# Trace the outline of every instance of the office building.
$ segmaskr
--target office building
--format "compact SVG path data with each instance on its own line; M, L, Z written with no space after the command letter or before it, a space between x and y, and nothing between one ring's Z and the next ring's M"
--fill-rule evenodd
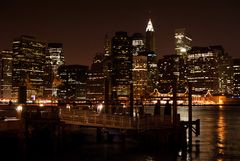
M49 74L48 77L45 78L50 80L46 81L47 83L47 88L45 88L45 92L49 94L45 94L51 97L57 97L57 87L59 84L59 80L58 69L60 66L65 64L64 55L63 44L59 43L48 43L48 47L47 49L48 51L46 56L47 60L46 62L47 66L46 69L48 72L46 73L52 73L51 75Z
M226 54L221 46L211 46L209 47L194 47L188 52L187 59L187 77L188 81L192 82L193 86L193 92L197 94L206 94L207 92L211 92L211 94L231 94L233 89L232 84L232 79L231 58Z
M149 19L147 24L146 31L146 36L145 45L146 43L145 47L147 51L157 52L156 51L156 47L155 42L156 44L155 39L155 33L153 25L151 19Z
M186 29L184 28L179 28L181 29L176 29L175 32L175 36L174 34L175 40L175 50L176 54L184 57L185 59L187 55L187 53L191 48L191 44L192 40L186 31Z
M177 65L177 69L178 75L177 73L176 78L178 86L178 90L182 91L185 90L187 75L186 76L187 68L186 70L187 64L187 56L188 52L191 48L192 39L191 38L187 32L188 31L184 28L180 28L175 30L174 38L175 40L175 52L179 57L178 56L178 61L176 61Z
M130 84L132 80L132 62L131 43L131 39L128 37L127 32L116 32L114 37L112 39L112 48L111 57L112 61L111 68L111 88L112 100L129 100L130 94Z
M133 57L132 68L132 73L133 91L133 95L134 99L138 100L145 96L147 92L148 79L147 62L147 55L145 50L144 39L143 35L139 33L135 33L132 37L132 53Z
M177 92L181 93L184 92L185 92L185 87L179 80L179 69L181 68L185 68L184 65L183 58L182 60L181 56L175 54L173 55L166 55L158 61L159 81L159 87L158 89L160 93L172 93L173 83L176 83L177 85Z
M215 53L217 54L219 65L219 89L218 94L223 95L232 95L233 93L233 66L232 57L227 54L229 53L226 53L223 47L219 45L217 46L210 46L211 50Z
M146 34L145 47L147 56L147 60L148 76L148 87L147 89L150 93L154 91L155 88L158 88L158 77L157 60L157 56L155 42L155 31L153 27L153 25L151 19L149 19L146 29Z
M0 95L1 98L7 100L11 100L12 98L12 56L13 52L8 50L5 50L1 52L0 57L0 62L1 60L0 67L1 71L0 72L0 84L1 88Z
M12 82L13 96L14 98L18 98L18 91L20 86L24 86L26 87L27 95L27 100L31 100L34 101L35 99L43 97L44 85L44 73L45 63L46 57L47 45L45 42L38 40L34 37L30 36L22 36L18 38L16 38L13 42L12 46L13 56L13 61L12 65L13 69L12 76Z
M68 101L85 100L86 98L87 79L88 67L89 66L79 65L63 65L58 68L58 73L61 80L61 84L59 87L58 93L58 97L64 99L64 101Z
M50 58L53 72L56 77L58 74L58 70L59 66L63 65L65 64L64 55L63 44L59 43L48 43L48 51L46 56L48 57L46 58Z
M240 59L233 59L233 95L239 97L240 97Z
M87 99L90 100L102 100L104 99L105 85L105 80L103 68L104 66L103 61L104 57L102 53L97 53L93 59L93 62L90 69L88 73L87 90Z

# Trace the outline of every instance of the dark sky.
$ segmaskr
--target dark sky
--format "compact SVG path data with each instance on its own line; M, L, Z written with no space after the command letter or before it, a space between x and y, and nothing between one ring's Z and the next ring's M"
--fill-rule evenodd
M86 0L0 0L0 50L11 49L11 43L13 39L23 34L34 36L41 40L49 42L59 42L64 44L65 58L67 64L79 64L90 65L93 57L96 53L103 50L103 46L105 34L113 35L117 31L126 31L131 35L135 32L145 33L146 25L149 17L151 17L156 33L157 51L160 56L174 53L174 30L177 28L186 28L193 39L193 45L196 46L222 45L229 54L234 57L240 57L239 39L240 35L240 4L239 0Z

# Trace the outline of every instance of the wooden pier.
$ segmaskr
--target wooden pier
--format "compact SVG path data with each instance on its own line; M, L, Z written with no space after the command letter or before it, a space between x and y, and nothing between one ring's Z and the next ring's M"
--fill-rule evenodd
M60 120L66 124L70 124L75 125L92 127L105 128L123 129L127 129L143 131L151 129L158 129L169 128L173 126L170 119L163 120L160 116L152 116L148 115L141 117L132 117L124 115L109 114L103 113L94 113L96 112L77 110L61 109L59 114Z
M75 109L52 107L25 106L25 109L22 114L22 119L25 123L25 131L26 137L32 138L31 137L33 131L39 131L39 129L48 127L57 137L61 137L72 132L76 131L83 131L90 128L96 128L96 140L102 140L101 138L107 135L107 140L111 140L116 136L120 136L123 138L131 137L136 139L141 137L141 141L164 144L168 144L168 142L173 142L177 145L182 144L186 144L186 128L181 124L179 115L176 125L173 124L173 120L171 116L155 116L147 114L142 116L134 117L128 115L124 115L103 113L98 113L94 111L78 109Z
M150 142L164 144L169 144L169 142L173 142L175 144L187 145L186 131L196 123L197 126L195 126L193 132L197 131L199 134L199 121L192 121L193 123L189 124L189 122L180 121L180 116L178 113L176 119L173 119L173 113L170 115L164 115L163 110L160 115L154 115L148 113L149 109L146 110L144 115L136 115L132 116L125 114L113 114L102 112L81 108L81 105L76 105L75 109L72 105L72 108L53 106L46 106L42 107L38 105L23 105L23 111L17 113L17 119L20 120L14 123L22 126L16 126L18 131L21 131L25 137L30 138L34 131L38 131L47 127L51 134L60 137L65 134L70 133L75 130L82 131L88 128L96 128L96 135L98 139L102 136L106 134L111 138L117 135L120 135L125 138L130 136L136 138L141 138L141 141L145 140L146 142ZM7 124L4 123L5 128L7 128Z

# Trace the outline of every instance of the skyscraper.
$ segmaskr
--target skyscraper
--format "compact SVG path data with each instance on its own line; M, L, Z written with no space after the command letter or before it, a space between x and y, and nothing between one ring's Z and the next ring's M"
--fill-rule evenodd
M187 33L185 28L179 28L181 29L176 29L175 32L175 50L176 54L182 56L186 57L187 56L187 52L191 49L191 44L192 40L188 34Z
M218 63L219 67L219 89L218 93L220 94L224 94L228 95L229 94L233 94L233 66L232 57L227 54L229 53L226 53L223 47L219 45L215 45L217 46L211 46L209 47L213 52L217 54L218 58L217 57L219 64Z
M104 56L108 57L109 55L110 57L111 51L111 41L106 33L104 40Z
M1 60L0 67L0 81L1 79L0 86L1 86L0 97L4 99L11 99L12 97L12 53L13 55L12 51L6 50L5 50L1 52L0 57L0 62Z
M43 96L44 84L43 86L44 78L44 71L46 56L47 45L45 42L37 40L35 37L29 36L22 36L18 38L17 38L13 41L13 45L12 49L13 53L13 73L12 77L13 77L12 81L13 89L13 97L18 98L18 91L20 86L26 86L27 94L27 100L31 99L33 100L37 97L41 97Z
M156 88L158 87L158 77L157 60L157 56L155 44L155 32L150 18L149 20L146 29L146 36L145 45L147 57L147 61L148 75L148 91L151 92Z
M233 59L233 80L234 88L233 92L234 96L240 97L240 59Z
M50 83L49 85L48 83L48 88L44 91L49 91L48 93L52 96L56 97L57 95L57 88L59 80L58 69L60 66L65 64L64 55L63 44L59 43L48 43L48 51L46 56L47 60L48 67L45 69L49 71L46 73L51 73L52 71L52 75L48 75L48 81L45 82ZM50 76L53 78L49 78Z
M104 57L102 53L97 53L94 58L92 63L91 68L88 73L87 90L87 99L92 100L103 100L104 98L104 92L105 80L103 68L104 66L103 61Z
M85 100L86 98L86 90L88 66L82 65L63 65L58 68L58 73L60 78L62 82L59 88L58 93L59 98L60 98L64 99L68 101L73 100L71 101L80 100Z
M111 80L112 92L112 99L115 100L127 100L129 99L130 91L130 84L132 80L132 62L131 43L131 39L128 37L127 32L116 32L115 36L112 39L112 56L111 54L112 62Z
M175 37L175 52L179 57L178 56L178 61L176 61L176 67L177 75L175 75L175 77L177 81L178 86L178 90L182 90L181 91L185 90L185 83L187 79L187 74L186 76L187 68L186 70L187 64L187 56L188 52L191 48L191 44L192 40L188 34L185 28L180 28L175 30L174 39Z
M141 33L134 33L131 38L132 40L132 44L131 42L132 48L132 53L133 55L137 55L144 52L145 54L146 48L145 50L144 37Z
M146 29L146 43L145 41L146 45L146 49L147 51L151 51L156 52L155 39L155 33L151 19L149 19Z
M104 75L106 80L110 78L111 68L111 62L112 64L111 56L112 48L111 43L111 39L107 36L109 35L105 35L104 42L104 52L103 56L104 54L103 61L103 69Z
M188 52L187 61L187 77L188 81L192 82L193 86L193 93L200 94L205 94L209 91L213 94L232 94L233 85L232 84L232 75L231 62L231 58L226 54L221 46L210 46L208 47L194 47Z
M147 75L148 77L147 64L147 54L145 50L144 39L143 35L139 33L136 33L131 37L132 41L132 52L133 56L132 69L132 73L133 91L133 95L134 99L141 99L146 93L148 80Z
M163 58L159 59L158 63L159 79L159 91L162 93L170 93L172 89L173 85L173 81L179 76L179 70L178 72L179 66L184 65L182 60L179 55L173 54L175 55L165 55ZM182 92L180 86L178 86L178 92ZM179 83L178 81L177 83Z
M48 43L48 47L47 50L48 48L47 56L45 57L50 58L53 72L56 77L58 74L58 67L65 64L64 55L63 44L59 43Z

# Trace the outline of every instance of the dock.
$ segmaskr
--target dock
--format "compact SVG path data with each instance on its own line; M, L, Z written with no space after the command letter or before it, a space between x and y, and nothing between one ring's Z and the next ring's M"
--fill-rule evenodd
M26 104L22 106L22 111L17 111L16 120L10 121L5 120L0 123L1 129L17 131L20 137L30 138L39 131L47 129L50 135L57 138L66 137L70 133L76 131L83 131L89 128L95 129L96 141L101 141L105 140L112 141L114 137L121 137L123 142L124 142L126 138L130 137L142 142L153 144L187 146L187 130L198 134L199 136L200 121L193 121L190 123L187 121L181 121L178 113L174 119L173 111L171 115L166 115L161 112L161 115L156 115L145 113L142 115L134 115L134 116L121 113L107 113L103 111L101 112L82 108L81 105L76 104L70 108L66 105L60 107L56 105L44 106L40 106L36 104ZM149 112L149 109L145 110Z

